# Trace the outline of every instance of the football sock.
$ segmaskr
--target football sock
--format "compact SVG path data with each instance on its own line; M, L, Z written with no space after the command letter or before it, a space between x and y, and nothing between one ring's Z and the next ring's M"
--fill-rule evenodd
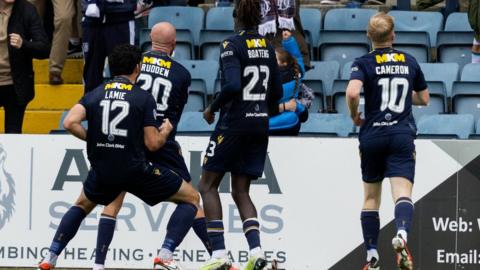
M414 210L414 206L410 198L406 197L401 197L396 201L395 210L395 221L398 233L399 233L406 242L407 240L407 235L410 229L412 221Z
M173 258L173 252L165 248L163 248L159 251L158 255L160 259L161 258L163 260L172 260Z
M207 231L207 227L206 220L203 216L202 218L198 218L194 220L192 227L195 233L200 240L201 240L209 254L212 255L212 250L209 239Z
M57 230L49 250L58 256L64 249L71 239L74 237L86 215L85 211L81 208L77 206L72 206L64 215Z
M95 253L95 264L101 265L103 266L105 262L106 256L108 252L108 249L113 238L116 223L116 219L113 217L102 215L100 219L99 224L97 236L97 243Z
M54 254L53 252L49 252L49 254L42 260L42 264L44 261L44 263L48 263L54 266L56 265L56 262L58 258L58 255Z
M171 216L169 221L167 225L167 233L165 239L163 243L162 248L169 250L173 253L178 245L182 242L184 238L192 226L197 211L197 207L195 205L188 203L181 203L177 205L175 210Z
M248 218L250 219L246 219L243 223L243 230L247 240L249 247L251 251L261 246L260 244L259 227L260 225L257 219L258 218Z
M104 270L104 265L102 264L94 264L93 270Z
M224 228L223 221L221 220L211 220L213 221L208 221L207 226L207 230L210 241L212 248L212 257L215 258L222 258L226 256L225 242L224 237Z
M361 213L361 218L362 230L364 239L364 243L367 251L367 261L371 260L372 256L379 259L377 249L377 244L380 227L380 223L379 214L378 210L363 210Z

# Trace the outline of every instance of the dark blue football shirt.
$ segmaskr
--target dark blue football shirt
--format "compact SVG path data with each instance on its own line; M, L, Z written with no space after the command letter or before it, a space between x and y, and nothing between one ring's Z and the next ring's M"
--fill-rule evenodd
M220 109L220 118L215 129L231 134L267 134L269 127L269 113L273 107L278 109L278 100L284 95L274 49L266 39L255 31L242 31L227 39L221 44L220 63L222 90L211 106L213 112Z
M118 76L112 80L101 85L84 96L79 103L85 107L88 122L87 139L87 153L92 167L100 177L111 179L117 177L122 179L145 171L147 164L145 156L144 133L144 127L150 126L159 127L156 118L156 102L149 93L134 85L125 77Z
M412 112L412 91L424 91L427 87L423 74L415 58L406 53L390 48L383 48L377 49L361 57L356 59L352 65L351 80L357 79L363 82L364 95L365 101L365 121L360 130L360 139L378 136L383 136L392 134L405 133L416 134L416 127Z
M188 99L188 89L191 83L191 75L187 69L164 53L152 51L145 53L142 58L141 68L141 72L137 80L137 84L143 89L152 94L157 103L157 120L161 123L164 118L168 118L174 128L169 136L169 140L175 140L176 130L182 114L185 105Z

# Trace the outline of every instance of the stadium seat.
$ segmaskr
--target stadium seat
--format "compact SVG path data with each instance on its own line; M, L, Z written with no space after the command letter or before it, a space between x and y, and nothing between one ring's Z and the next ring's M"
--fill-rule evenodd
M185 133L209 133L213 131L217 120L218 120L218 112L216 115L215 124L209 125L203 118L203 112L184 112L182 115L178 125L177 130L180 133L184 132Z
M463 32L457 32L443 31L438 33L437 44L437 61L445 63L457 63L461 69L465 65L471 62L471 48L474 35L473 31Z
M447 92L447 96L450 97L452 93L452 85L454 81L457 81L458 77L459 67L457 63L419 63L420 66L425 76L426 81L440 81L444 82Z
M471 27L469 23L467 13L461 12L454 12L456 13L451 13L447 18L445 24L444 31L448 31L465 32L472 31Z
M204 60L180 60L179 63L183 65L190 72L192 79L200 79L205 82L206 90L207 95L213 95L215 80L217 77L219 66L218 61Z
M421 32L427 32L429 35L430 44L429 42L430 47L436 44L437 37L437 33L442 30L443 22L443 15L439 12L432 12L410 11L401 11L393 10L388 13L395 18L395 30L398 31Z
M361 9L341 8L336 9L330 9L326 14L324 20L324 30L357 31L361 31L366 32L367 28L370 17L377 13L377 11L373 9Z
M151 10L148 19L148 25L151 29L155 24L159 22L166 21L171 23L178 29L189 30L193 39L195 45L199 45L200 36L200 32L203 28L204 18L204 11L200 8L194 7L167 6L163 7L156 7Z
M304 80L322 80L323 92L326 95L330 95L330 91L334 80L338 78L340 66L339 66L338 62L334 61L321 61L319 62L315 61L311 61L312 69L305 73Z
M350 62L345 63L341 70L340 79L343 80L348 80L350 79L351 71L351 67L353 63L353 61L348 61Z
M319 48L320 60L325 61L338 61L341 68L347 63L369 52L370 50L370 44L365 32L363 31L345 31L327 30L321 32L320 39Z
M411 55L420 63L424 63L429 61L430 51L429 52L430 44L428 33L424 32L416 32L396 31L395 33L394 48L398 50L403 51Z
M480 135L480 119L478 120L477 121L475 127L475 133L477 136Z
M418 122L423 116L428 115L434 115L444 113L446 112L447 96L445 86L443 82L435 81L431 81L427 83L430 95L430 102L428 106L413 106L412 110L414 118Z
M469 114L442 114L440 115L435 115L425 116L421 118L417 125L419 135L428 136L454 136L460 139L467 139L474 131L474 117Z
M206 97L199 92L189 91L188 100L184 108L184 112L200 112L204 110L205 108L204 98Z
M341 137L347 137L353 130L353 123L349 117L342 114L331 114L311 113L307 121L301 125L300 134L335 134Z
M332 91L332 106L333 110L339 113L346 115L350 115L350 113L346 103L346 89L348 84L348 80L335 80L333 84ZM359 110L360 112L364 112L364 106L365 102L363 96L363 89L362 89L360 102L359 106Z
M473 115L476 120L480 119L480 82L465 82L454 82L453 87L452 108L455 113L462 114L469 114Z
M463 69L461 73L461 81L475 81L480 82L480 64L476 63L469 63L463 67Z
M217 30L234 31L233 8L234 7L214 7L209 9L206 15L206 25L205 29L210 30Z
M310 45L310 48L316 47L319 43L319 39L320 29L322 29L322 23L321 10L314 8L300 8L300 16L308 44ZM311 54L313 55L313 50L311 50Z
M204 60L213 60L218 61L220 56L220 44L226 39L234 34L234 32L229 30L202 30L200 38L200 58Z
M314 113L322 112L325 110L324 97L323 84L321 80L310 80L304 79L303 82L306 86L310 87L314 92L315 97L309 109L308 108L309 112Z

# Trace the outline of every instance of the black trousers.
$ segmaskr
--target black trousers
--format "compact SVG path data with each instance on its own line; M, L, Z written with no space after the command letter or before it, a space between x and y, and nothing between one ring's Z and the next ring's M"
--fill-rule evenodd
M3 107L5 112L5 133L22 133L22 128L25 110L26 110L26 105L20 105L17 99L17 96L13 85L7 85L5 86L0 86L0 107Z
M83 75L86 93L94 89L103 82L103 71L106 57L110 54L117 45L128 44L134 44L134 21L112 24L83 24L83 49L85 65Z

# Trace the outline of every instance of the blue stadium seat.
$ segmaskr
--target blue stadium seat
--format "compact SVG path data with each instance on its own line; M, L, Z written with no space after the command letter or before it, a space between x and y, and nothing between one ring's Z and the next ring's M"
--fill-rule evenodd
M220 56L220 44L226 39L234 34L234 32L229 30L202 30L200 38L200 51L201 59L206 60L213 60L218 61Z
M184 112L200 112L204 110L205 108L205 104L204 99L205 101L205 96L200 92L193 91L189 91L188 99L186 105L185 103Z
M440 115L435 115L425 116L421 118L417 125L419 135L423 135L444 136L455 136L460 139L468 139L469 136L474 133L474 117L469 114L442 114Z
M447 96L450 97L452 93L452 83L458 79L459 67L457 63L419 63L420 66L425 76L426 81L440 81L444 82L447 92Z
M348 61L350 62L345 63L343 67L342 68L340 76L341 81L342 80L348 80L350 79L351 71L351 67L353 63L353 61Z
M210 30L219 30L234 31L233 8L234 7L214 7L209 9L206 18L206 25L205 29Z
M445 63L457 63L461 69L465 65L471 62L471 48L474 35L474 31L460 32L443 31L438 33L437 44L437 61Z
M370 43L364 31L335 31L326 30L321 32L319 48L320 60L325 61L338 61L341 68L348 62L352 61L356 58L362 56L370 51Z
M480 82L480 64L478 63L469 63L463 67L463 69L461 73L461 81L473 81Z
M476 120L480 119L480 82L465 82L454 82L453 87L452 108L455 113L462 114L469 114L473 115Z
M180 60L179 63L183 65L190 72L192 79L200 79L205 82L206 90L207 95L213 95L214 88L219 68L219 65L217 61L205 60Z
M393 10L388 13L395 18L395 30L398 31L421 32L426 32L429 34L430 46L435 46L437 38L437 33L442 30L443 22L443 15L439 12L432 12L410 11L399 11Z
M428 33L424 32L416 32L396 31L395 33L394 48L398 50L403 51L411 55L420 63L428 62L430 57L430 43Z
M216 123L218 120L218 112L216 115L215 124L209 125L203 118L203 112L184 112L182 115L178 125L177 130L180 133L209 133L213 131Z
M471 27L469 23L467 13L461 12L454 12L456 13L451 13L447 18L445 24L444 30L446 31L450 31L465 32L472 31Z
M353 123L349 117L342 114L331 114L311 113L307 121L301 125L300 133L305 134L335 134L341 137L347 137L353 130Z
M164 7L156 7L151 10L149 16L148 21L148 25L151 29L155 24L159 22L166 21L172 23L177 29L190 30L195 45L199 45L200 36L200 32L203 27L204 19L204 12L201 8L195 7L166 6Z
M342 31L346 30L351 31L366 31L370 17L377 13L377 11L373 9L361 9L341 8L336 9L330 9L326 14L324 20L324 30L338 30Z
M306 36L307 41L311 48L315 47L319 44L319 39L320 29L322 29L322 19L320 10L315 8L300 8L300 16L302 23ZM313 53L313 50L310 52Z
M480 135L480 119L476 122L475 133L476 135Z
M335 80L333 84L332 93L332 106L333 110L339 113L346 115L350 115L350 113L346 103L346 89L349 81L347 80ZM364 112L365 107L364 109L365 101L363 95L363 89L362 89L359 107L359 112Z
M412 109L414 117L417 122L425 115L432 115L441 114L446 112L447 96L445 86L443 82L435 81L431 81L427 83L430 95L430 102L428 106L413 106Z
M314 91L314 93L315 97L310 108L309 107L309 112L314 113L323 112L325 109L324 101L324 97L323 84L321 80L310 80L304 79L302 83L309 87Z
M304 80L322 80L323 92L326 95L330 95L330 91L334 80L338 78L340 66L339 66L338 62L334 61L321 61L319 62L315 61L311 61L312 69L305 73Z

